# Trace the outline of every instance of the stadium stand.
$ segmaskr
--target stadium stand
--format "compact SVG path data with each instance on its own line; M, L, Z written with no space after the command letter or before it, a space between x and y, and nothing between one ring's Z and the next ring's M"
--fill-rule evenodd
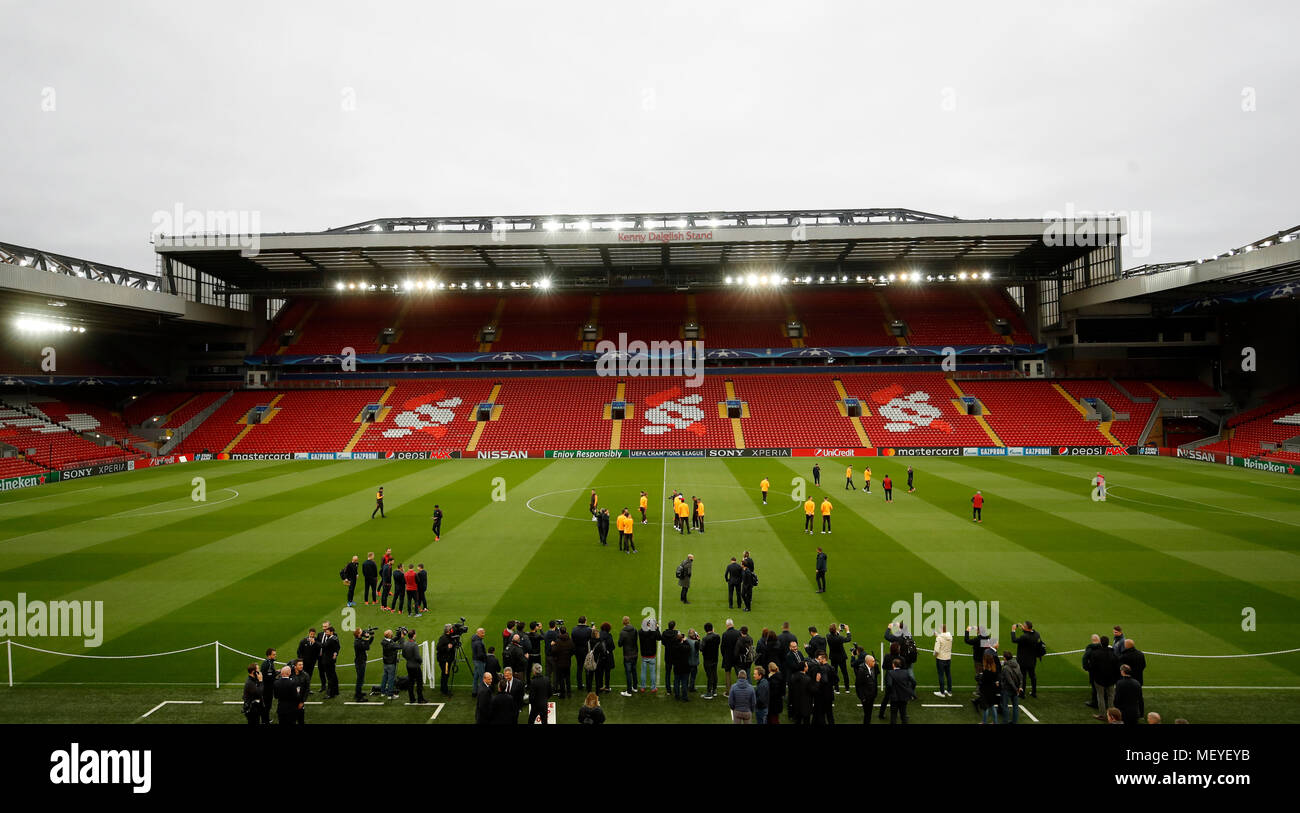
M462 295L447 293L418 297L410 301L398 325L400 331L396 341L387 349L391 352L411 353L420 352L471 352L481 349L480 334L482 328L491 323L501 301L500 297L489 295Z
M1264 449L1263 444L1278 445L1290 439L1300 437L1300 390L1292 388L1277 393L1264 404L1235 416L1227 421L1225 436L1218 441L1198 447L1207 451L1227 452L1242 455L1260 454ZM1294 453L1279 449L1269 452L1266 456L1277 459L1299 462Z
M499 419L485 424L475 451L535 449L611 449L612 422L604 417L604 406L614 400L618 381L609 377L583 377L578 378L546 378L508 379L503 382L496 401L502 406Z
M1136 396L1143 397L1147 396L1156 397L1181 398L1204 398L1220 396L1219 392L1212 387L1196 380L1181 380L1161 379L1149 381L1128 381L1122 380L1118 382Z
M736 395L748 406L748 416L741 420L746 447L856 447L866 445L858 436L849 418L842 415L836 404L841 397L830 375L746 375L733 378Z
M245 428L243 420L249 411L259 405L269 405L275 394L265 391L240 391L236 393L196 428L173 450L178 454L197 454L205 451L215 454L223 452Z
M341 447L337 450L362 452L413 451L451 451L465 448L473 436L476 426L474 418L476 405L489 399L494 387L494 383L486 379L431 379L403 382L386 390L376 400L382 400L383 408L378 421L363 426L351 449ZM358 431L358 425L350 424L352 432Z
M542 349L575 350L581 347L581 327L591 310L592 297L588 295L534 292L530 294L503 297L504 306L498 326L496 338L491 347L492 351L513 351Z
M987 446L999 444L999 439L991 437L976 418L962 413L952 402L958 395L943 373L890 373L849 374L842 377L848 396L860 398L872 413L861 420L874 444L884 446Z
M889 346L897 344L896 338L887 330L888 319L879 296L875 291L858 288L849 288L840 290L810 290L800 292L794 299L795 313L805 327L804 345L809 346Z
M0 442L15 448L33 462L50 469L102 462L140 456L116 446L102 446L82 437L67 426L56 423L22 399L7 396L0 404Z
M688 321L688 296L678 293L639 293L635 295L604 295L599 298L597 323L600 329L600 338L617 342L619 332L627 333L629 340L636 339L644 341L669 341L682 339L682 325Z
M1022 381L963 381L959 383L964 394L978 398L988 410L986 421L1005 445L1011 446L1076 445L1109 445L1110 441L1100 432L1096 421L1086 421L1078 404L1051 382L1038 380Z
M367 404L378 402L384 390L370 389L349 389L334 391L315 391L309 390L262 393L271 409L261 424L250 427L228 451L240 454L257 454L287 451L313 453L342 451L360 427L358 419Z
M48 470L22 457L5 457L0 459L0 478L5 478L23 476L44 474ZM0 437L0 443L4 439Z
M1109 382L1093 380L1072 380L1059 382L1076 401L1086 398L1100 399L1117 415L1107 428L1111 435L1123 445L1137 445L1141 435L1156 405L1154 398L1149 403L1140 403L1132 400ZM1121 414L1129 415L1127 420L1118 419Z
M642 377L626 379L624 399L634 405L634 415L621 427L621 449L737 448L732 422L719 414L719 404L727 400L726 381L719 376L707 376L699 388L685 388L669 380Z

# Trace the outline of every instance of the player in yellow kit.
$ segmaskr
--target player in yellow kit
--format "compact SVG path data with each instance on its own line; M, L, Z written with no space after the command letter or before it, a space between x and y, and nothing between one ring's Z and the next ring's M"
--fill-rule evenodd
M871 479L872 475L870 467L866 467L864 470L864 493L870 494L871 489Z
M765 476L760 483L760 487L763 504L767 505L767 497L770 486L769 481Z
M691 533L690 526L690 508L686 503L684 498L679 498L676 502L676 512L678 519L678 529L680 533L689 535Z
M700 533L704 533L705 512L703 500L696 499L695 508L695 517L697 522L697 526Z
M808 534L813 534L813 529L815 509L815 504L813 499L809 497L804 504L805 518L805 529Z
M822 516L822 534L831 534L831 517L832 505L828 497L823 500L820 507Z
M647 493L643 490L640 495L639 502L639 507L642 518L642 524L647 524L647 514L648 500Z
M846 482L845 489L857 490L853 480L852 466L848 466L846 469Z

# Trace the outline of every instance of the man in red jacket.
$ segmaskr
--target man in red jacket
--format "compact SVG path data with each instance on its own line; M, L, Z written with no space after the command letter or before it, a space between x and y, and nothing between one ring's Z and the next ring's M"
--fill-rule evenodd
M408 615L419 617L422 615L418 599L418 588L416 568L412 567L405 572L406 592L408 607Z
M982 523L982 508L984 501L984 499L981 492L977 490L971 501L973 508L973 520L978 523Z

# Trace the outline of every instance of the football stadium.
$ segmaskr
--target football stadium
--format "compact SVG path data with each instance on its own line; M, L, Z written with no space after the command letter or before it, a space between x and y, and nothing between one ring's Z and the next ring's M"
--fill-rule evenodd
M781 693L764 718L886 722L902 705L913 724L1096 724L1121 680L1140 678L1140 712L1199 723L1300 722L1300 536L1300 392L1296 367L1300 226L1184 263L1123 267L1124 217L968 220L899 208L379 219L319 232L159 234L153 274L34 248L0 243L4 338L0 384L0 629L7 665L0 704L9 720L161 724L229 723L288 714L278 702L244 704L251 668L277 686L282 668L305 660L298 713L309 723L472 723L497 712L475 696L490 662L533 691L513 711L574 723L590 691L611 723L733 723L728 690L757 665ZM982 702L984 668L1020 682L1020 692ZM916 682L911 703L890 698L895 666Z

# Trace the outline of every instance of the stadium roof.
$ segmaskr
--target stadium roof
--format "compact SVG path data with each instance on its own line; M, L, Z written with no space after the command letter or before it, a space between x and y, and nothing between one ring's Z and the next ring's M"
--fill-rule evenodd
M1194 302L1216 304L1222 299L1254 290L1275 287L1284 291L1286 286L1300 282L1300 226L1295 226L1210 258L1142 266L1125 271L1120 279L1070 293L1063 297L1062 308L1075 309L1117 301L1136 301L1163 308Z
M1052 223L1043 219L968 220L904 209L782 211L378 219L313 233L157 236L154 244L166 270L176 261L245 291L282 292L325 290L356 281L399 283L413 274L432 274L448 279L550 278L558 288L639 285L705 286L722 284L724 274L774 271L784 274L990 271L995 279L1006 281L1044 278L1098 245L1087 241L1044 239ZM1117 216L1060 221L1071 234L1081 230L1117 243L1125 227Z

